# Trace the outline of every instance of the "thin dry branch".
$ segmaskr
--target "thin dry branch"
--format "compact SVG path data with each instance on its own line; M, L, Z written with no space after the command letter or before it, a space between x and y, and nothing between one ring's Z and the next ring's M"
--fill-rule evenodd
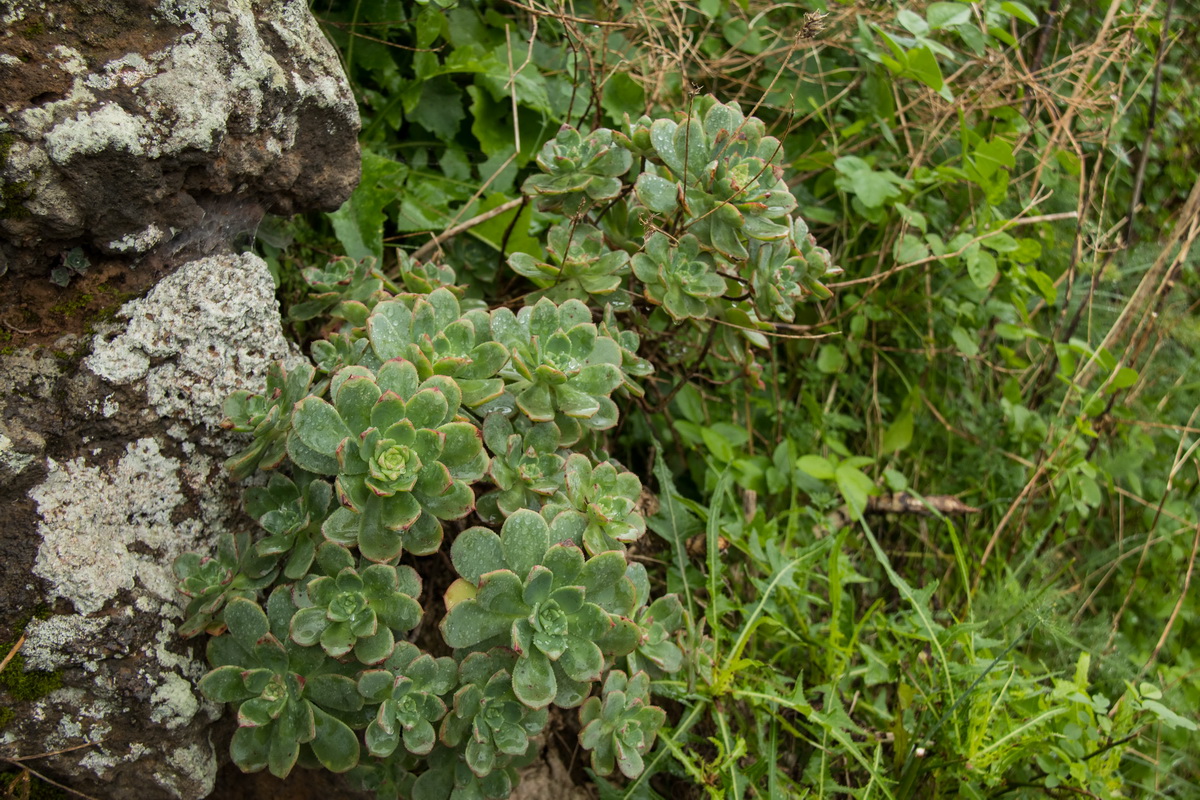
M425 260L444 242L465 231L516 208L525 202L525 197L519 197L504 203L494 208L477 215L436 235L412 254L412 258L417 261Z

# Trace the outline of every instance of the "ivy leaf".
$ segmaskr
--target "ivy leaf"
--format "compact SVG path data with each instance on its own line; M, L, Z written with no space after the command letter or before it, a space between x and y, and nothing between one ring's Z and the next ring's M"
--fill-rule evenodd
M989 179L998 169L1005 169L1012 170L1015 166L1015 158L1012 151L1012 145L1003 139L997 138L982 142L976 147L973 153L973 159L975 168L984 179Z
M350 258L357 260L370 256L379 260L382 256L383 245L382 238L383 224L386 217L384 210L394 199L403 185L408 173L407 166L365 150L362 154L362 176L359 184L349 199L336 211L329 215L336 236Z
M420 100L408 115L411 120L421 125L444 141L449 143L456 137L460 124L467 115L463 106L461 89L447 76L441 75L421 82L421 91Z
M641 114L645 106L645 91L642 86L630 77L627 73L619 72L613 74L605 81L601 101L602 108L615 120L622 120L625 114L635 117Z

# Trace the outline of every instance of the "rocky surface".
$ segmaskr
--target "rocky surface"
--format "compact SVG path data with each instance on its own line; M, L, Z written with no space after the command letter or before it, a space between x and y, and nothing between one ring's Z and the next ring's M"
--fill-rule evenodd
M192 688L205 669L199 649L175 637L181 611L170 564L182 551L208 551L217 534L252 524L238 512L239 490L222 474L221 461L237 444L217 428L222 398L236 386L262 390L270 361L295 357L284 340L270 276L263 261L252 255L225 255L188 262L143 298L126 303L104 330L88 339L65 337L56 347L0 356L0 547L7 556L0 597L7 614L24 608L24 618L6 620L11 640L25 633L19 659L7 667L31 676L55 676L44 696L18 700L14 690L4 704L14 712L0 734L0 753L13 757L93 744L42 760L42 767L97 798L202 798L210 793L218 764L208 728L219 712Z
M40 761L40 768L94 797L201 798L211 791L218 767L209 727L220 711L194 691L194 682L206 670L199 647L180 641L174 631L182 615L170 564L181 551L209 551L217 534L254 524L238 512L239 490L222 474L221 461L238 444L218 428L222 398L236 386L261 390L270 361L295 358L283 337L266 263L251 255L226 255L189 262L144 297L127 303L91 338L65 337L54 346L0 357L0 549L7 555L0 588L10 643L24 635L4 705L11 711L0 735L0 754L11 757L63 750L69 751ZM22 677L49 690L37 696L23 690Z
M335 54L304 4L285 0L205 2L197 0L130 0L126 2L11 0L0 4L0 268L43 275L77 245L91 262L106 255L125 256L159 268L222 249L234 237L254 230L264 211L279 214L338 207L358 181L357 108Z
M225 728L213 724L221 712L193 688L205 669L201 643L181 641L176 632L182 606L170 565L182 551L211 551L219 534L252 527L220 463L241 444L219 429L223 399L234 389L262 389L270 362L296 358L283 337L271 275L262 259L232 253L253 234L263 215L337 208L358 183L357 108L336 56L304 3L287 0L0 0L0 554L0 758L34 757L37 771L97 799L197 800L213 792Z

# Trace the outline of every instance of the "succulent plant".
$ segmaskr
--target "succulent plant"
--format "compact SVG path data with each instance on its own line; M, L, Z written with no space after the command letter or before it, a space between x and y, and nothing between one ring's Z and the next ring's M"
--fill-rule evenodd
M338 663L293 644L285 644L270 630L268 617L255 601L241 597L230 600L223 613L229 634L209 639L208 658L215 668L202 678L198 687L207 699L238 704L238 726L229 748L234 762L246 773L268 768L277 777L287 777L298 759L302 745L307 745L317 760L332 772L346 772L357 764L360 751L357 735L342 717L358 712L364 704L354 681ZM287 593L281 587L271 597Z
M354 789L365 792L374 792L377 800L396 800L396 798L411 798L416 777L414 771L421 762L418 758L404 755L402 750L387 759L371 759L362 761L347 774L350 784Z
M542 731L548 719L546 708L533 709L522 703L513 692L511 675L517 659L514 652L506 648L495 648L487 652L477 652L466 655L459 668L459 688L455 693L452 707L442 723L440 737L444 745L457 748L462 747L466 765L477 777L486 777L499 765L503 766L512 756L524 756L528 751L530 739Z
M320 645L331 658L340 658L352 651L359 662L368 665L381 663L392 655L395 644L394 631L406 632L415 627L421 616L421 608L415 598L420 594L420 579L411 567L372 563L359 572L349 551L340 545L327 543L322 546L318 561L331 575L313 576L301 584L304 590L295 592L298 609L291 619L289 631L291 640L302 646Z
M645 393L641 385L632 379L646 377L655 370L649 361L636 355L640 344L640 337L635 331L622 329L617 321L614 306L610 303L605 306L603 317L598 329L601 334L615 340L621 352L623 380L622 389L634 397L643 397Z
M513 766L497 767L482 778L471 771L461 751L437 745L425 760L428 768L413 784L410 797L414 800L495 800L502 800L509 797L517 780L517 773Z
M691 318L703 319L708 316L709 301L722 296L726 290L726 281L718 272L712 256L707 253L701 253L699 240L689 233L673 244L665 234L657 232L647 238L644 251L633 256L633 272L642 283L645 297L656 305L661 305L676 322Z
M560 490L564 482L564 458L558 453L561 434L554 422L533 423L523 416L511 422L504 414L492 413L485 419L482 431L484 442L492 454L488 473L497 489L479 497L476 510L485 521L498 523L520 508L539 510L546 501Z
M175 561L173 568L179 582L179 591L190 599L185 609L185 620L180 627L180 634L187 638L203 632L214 634L223 631L222 611L226 602L235 598L253 598L258 590L270 585L277 575L277 557L259 555L251 544L249 533L240 532L236 534L224 533L218 537L216 556L212 558L203 557L197 553L184 553Z
M583 728L580 734L580 744L591 753L591 765L596 774L606 776L618 769L628 778L636 778L644 769L643 757L653 745L655 739L666 718L664 710L649 703L649 677L644 671L629 677L620 670L612 670L605 680L601 697L590 697L580 710L580 718Z
M224 465L235 480L241 480L253 473L256 468L268 470L279 466L286 456L287 438L291 428L293 406L309 394L316 371L311 366L301 365L287 371L282 362L276 361L268 367L265 393L257 394L244 390L234 391L224 402L225 419L221 423L222 428L240 433L252 433L254 438L250 445L227 460Z
M594 555L611 550L624 551L626 544L637 540L646 530L645 518L636 510L643 486L635 474L619 469L609 461L594 466L590 458L580 453L574 453L564 462L565 486L559 498L545 507L544 513L551 518L563 512L578 515L582 518L578 524L583 528L582 543L588 552Z
M303 321L326 315L348 320L363 319L372 307L389 292L399 288L379 272L373 258L367 258L357 261L347 258L338 258L330 261L323 268L311 267L303 270L302 275L311 288L308 300L292 305L288 313L292 320Z
M582 739L598 775L638 775L666 715L649 702L650 681L688 665L703 678L715 669L711 642L683 640L685 609L674 594L654 599L645 567L628 561L624 548L644 533L641 480L605 456L605 432L619 421L614 397L643 396L640 380L654 371L625 322L643 317L636 295L664 308L650 322L708 320L711 335L696 324L655 339L661 356L704 348L738 378L760 380L753 349L764 345L768 317L791 319L798 299L826 295L829 256L794 215L795 201L780 178L778 142L736 106L701 97L676 121L641 118L624 133L563 129L538 155L544 173L526 180L524 191L572 219L550 219L545 261L517 252L509 265L538 285L536 304L490 311L456 284L453 269L400 254L394 280L370 261L337 260L305 273L313 295L293 310L293 320L334 319L311 349L316 368L272 366L265 393L231 396L224 427L255 435L252 443L227 463L235 477L282 467L245 496L247 509L265 531L256 545L247 534L222 538L215 559L184 555L175 566L189 601L184 633L221 632L208 645L212 670L201 682L206 697L237 704L239 725L230 749L240 768L286 775L296 763L343 771L387 800L477 800L507 797L549 721L548 706L581 707ZM458 577L445 591L439 631L453 655L438 657L403 639L422 619L418 574L399 558L435 553L443 540L443 523L474 512L499 532L476 526L456 535L449 552ZM628 172L635 154L648 165L635 182ZM274 583L264 611L257 598Z
M622 190L621 176L629 170L632 164L632 154L614 139L612 130L601 128L584 135L570 126L564 125L555 137L544 145L535 160L546 174L530 176L522 186L522 193L541 198L539 205L543 210L561 210L568 215L575 216L592 204L616 198Z
M681 648L675 640L684 623L684 608L677 595L670 594L659 597L650 603L651 588L645 567L640 563L629 564L627 574L636 589L635 608L639 609L634 621L644 634L636 650L628 656L631 674L645 668L653 677L659 673L672 673L682 669L684 656Z
M519 655L512 673L514 694L526 705L538 709L552 702L564 707L576 706L586 696L588 684L599 679L605 665L605 656L621 656L633 650L641 636L632 621L599 605L595 600L620 613L631 608L634 590L625 575L625 558L621 552L610 551L585 560L581 549L563 537L579 533L574 521L565 514L549 523L539 514L523 508L506 519L500 535L483 528L472 528L459 535L452 548L452 562L462 578L447 591L448 612L441 625L444 640L453 648L467 648L489 642L511 646Z
M456 285L456 273L452 267L430 260L419 262L402 250L397 250L398 281L407 292L418 294L428 294L439 288L444 288L461 298L464 291L461 286Z
M266 487L252 487L246 490L244 497L246 510L269 535L256 542L255 549L260 556L288 556L283 572L287 578L296 579L305 576L312 562L316 546L321 541L320 525L327 516L333 493L330 484L303 470L296 469L296 482L281 473L273 473Z
M334 375L329 389L334 403L310 396L296 405L293 434L288 441L288 452L294 462L308 471L337 476L336 485L342 506L327 519L322 529L329 540L357 545L365 559L381 562L393 561L406 549L419 555L436 551L442 537L441 520L462 518L474 507L474 494L468 485L483 476L488 462L477 427L456 419L462 398L455 380L438 374L420 382L414 363L401 359L385 361L376 374L363 367L347 367Z
M365 329L360 328L331 333L325 339L321 339L313 343L310 349L313 363L322 374L329 375L344 367L359 365L364 361L369 349L370 342L365 335Z
M829 291L819 280L831 271L828 251L817 247L802 220L795 220L794 234L782 240L771 242L751 242L750 255L746 270L753 290L755 306L759 313L766 317L775 317L790 321L794 319L796 303L808 296L829 297Z
M544 297L536 305L523 307L517 315L503 307L492 312L491 325L493 336L511 350L511 362L501 373L517 407L534 422L554 421L558 412L592 430L605 430L617 422L617 409L610 396L624 381L621 349L613 339L599 335L586 306L577 300L567 300L560 307Z
M650 171L642 173L634 186L639 201L654 213L670 216L683 209L685 228L705 246L736 262L748 258L744 239L773 240L787 237L791 226L788 216L797 204L782 176L780 141L765 134L765 123L754 117L746 118L736 103L722 104L709 95L695 100L692 111L678 122L665 119L654 120L646 130L637 122L631 132L630 142L650 144L649 158L665 167L665 175Z
M462 403L469 408L476 408L496 398L504 391L504 381L496 375L509 359L509 353L505 346L491 339L490 316L482 308L463 312L457 298L447 289L439 288L425 296L404 297L380 303L367 321L372 351L381 362L401 357L413 362L422 380L442 374L454 378L462 395Z
M436 738L434 726L446 714L446 706L439 696L449 693L456 685L458 668L453 659L447 657L437 658L424 654L413 644L403 641L384 665L384 669L363 671L358 680L358 689L368 703L380 705L377 714L367 728L365 737L368 750L372 755L386 758L394 753L402 740L405 750L414 755L427 755L435 746Z
M570 299L602 301L618 289L624 276L629 273L629 255L622 250L614 250L608 247L600 230L589 224L559 224L552 227L547 238L547 252L552 263L541 262L526 253L516 252L509 255L508 264L515 272L530 279L542 289L536 296L544 296L556 301Z

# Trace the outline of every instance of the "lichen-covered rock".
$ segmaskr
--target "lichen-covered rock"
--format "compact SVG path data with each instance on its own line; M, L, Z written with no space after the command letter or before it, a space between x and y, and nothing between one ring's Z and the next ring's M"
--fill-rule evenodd
M79 0L14 0L0 4L0 268L41 274L72 247L82 245L85 254L142 257L150 253L160 263L212 253L239 233L253 230L264 211L283 214L312 209L333 210L349 195L358 179L357 107L334 52L304 4L287 0L140 0L96 3Z
M0 702L7 711L0 720L0 755L13 756L66 751L39 761L39 769L96 798L202 798L211 791L218 766L209 730L219 711L193 688L205 668L199 649L176 636L181 609L170 564L181 551L210 551L218 534L254 525L239 510L239 489L224 476L220 461L239 444L218 428L222 398L236 387L262 391L269 362L297 357L284 339L267 264L253 255L224 255L186 263L143 298L127 302L101 332L88 338L63 337L50 352L39 348L0 356L0 550L6 557L0 576L0 641L25 641L0 678Z

